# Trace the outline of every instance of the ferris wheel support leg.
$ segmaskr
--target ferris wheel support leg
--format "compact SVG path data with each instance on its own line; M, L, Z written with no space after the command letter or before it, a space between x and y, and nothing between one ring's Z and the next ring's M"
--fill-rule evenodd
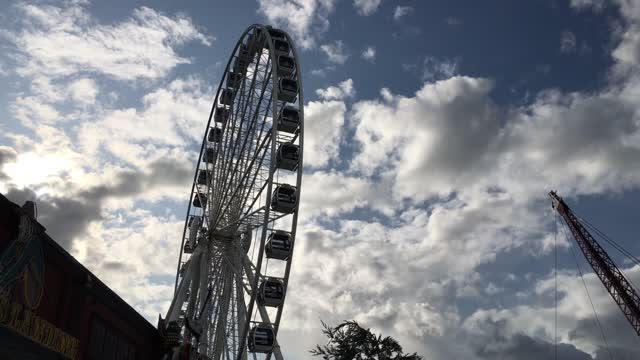
M221 359L223 351L226 346L226 326L227 322L226 315L219 317L216 327L215 353L213 360L217 360ZM224 287L223 294L225 294L222 300L221 309L220 314L227 314L230 299L229 295L231 288L231 284L232 282L230 276L229 271L226 271L224 278Z
M202 316L207 313L209 305L204 303L207 299L208 291L208 276L210 264L210 255L208 242L203 242L205 243L200 245L204 247L201 257L202 258L200 262L200 279L198 293L198 302L189 319L194 319L193 322L199 334L196 341L196 347L201 351L206 351L207 342L206 337L206 328L205 326L206 316ZM198 320L195 320L196 314ZM200 313L198 313L198 309L200 309Z
M244 293L242 285L242 278L241 274L237 277L236 286L236 297L238 300L236 301L237 305L238 321L238 333L242 333L243 327L245 326L246 318L246 305L244 301ZM241 340L240 339L238 346L243 348L246 347L246 342ZM246 351L243 351L242 354L243 359L246 359L247 356Z
M194 271L193 278L191 282L191 288L189 302L187 307L187 311L185 315L185 319L189 321L191 325L193 325L195 316L194 316L196 305L196 301L201 298L203 294L198 292L201 280L201 276L206 278L206 274L202 276L202 267L203 259L205 256L205 248L200 243L197 247L201 249L197 257L196 263L194 265ZM185 327L185 341L190 340L192 335L190 330Z
M185 270L185 273L179 286L175 296L166 316L166 322L175 321L178 319L182 305L185 301L187 290L190 286L193 275L194 269L197 265L196 266L198 252L197 251L193 254L197 256L192 256L193 262L189 262Z

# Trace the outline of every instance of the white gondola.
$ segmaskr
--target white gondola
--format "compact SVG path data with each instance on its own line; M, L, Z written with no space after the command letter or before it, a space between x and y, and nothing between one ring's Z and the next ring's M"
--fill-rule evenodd
M290 47L288 41L284 40L277 40L275 41L274 42L274 51L276 56L288 56L290 51Z
M217 143L221 141L222 137L222 129L217 127L213 127L215 128L211 128L208 135L208 141L211 142Z
M295 102L298 94L298 85L296 79L281 78L278 83L278 96L279 100L292 103Z
M194 207L205 208L207 203L207 201L206 194L201 193L197 193L197 194L194 198L193 203L192 203Z
M216 154L216 149L212 148L207 148L204 153L202 159L203 162L208 163L213 163L215 162Z
M277 70L278 76L282 76L289 77L294 73L295 69L295 62L293 58L289 56L283 55L279 55L277 58Z
M279 230L276 230L269 235L267 242L265 246L265 251L267 258L274 259L283 260L287 260L291 253L292 243L291 234L287 232Z
M284 285L282 280L277 278L268 278L261 282L258 288L258 297L257 295L258 304L262 306L278 307L283 303L284 299Z
M276 167L282 169L293 171L297 169L299 162L299 148L297 145L289 143L284 143L279 146L277 152L276 163Z
M290 213L294 211L297 205L296 187L286 184L280 184L273 192L271 206L271 210L283 213Z
M216 109L214 117L215 122L222 123L223 125L226 123L229 113L229 109L223 106L218 106Z
M248 345L249 351L256 353L268 353L272 351L274 346L275 340L274 332L270 325L264 324L260 324L255 326L250 330L248 340Z
M187 240L185 244L184 251L186 253L192 253L195 246L199 227L202 223L202 218L199 216L191 216L188 223L189 230L189 234Z
M281 132L294 133L298 130L300 122L300 115L298 109L290 106L285 106L280 113L278 119L277 129Z
M227 87L237 89L239 88L242 82L243 76L241 73L231 72L227 75Z
M207 185L207 183L211 181L212 175L212 174L210 170L204 170L200 169L197 178L197 184L200 185Z
M234 93L232 89L225 88L227 89L223 89L223 90L220 95L220 102L221 104L226 106L230 106L234 103L233 102Z

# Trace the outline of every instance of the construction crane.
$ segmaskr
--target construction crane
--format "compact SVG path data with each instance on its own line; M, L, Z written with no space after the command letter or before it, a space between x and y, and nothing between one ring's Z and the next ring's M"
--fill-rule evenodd
M598 243L564 201L557 195L555 191L548 193L552 200L553 207L563 219L569 228L579 247L590 265L637 334L640 336L640 298L631 284L609 256L602 246Z

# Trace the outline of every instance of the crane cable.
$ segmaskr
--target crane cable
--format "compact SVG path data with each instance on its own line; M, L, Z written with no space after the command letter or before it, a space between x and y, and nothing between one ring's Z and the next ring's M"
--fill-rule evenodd
M592 224L587 220L577 215L576 215L580 220L585 225L594 231L599 235L613 247L617 250L624 256L625 256L635 265L640 266L640 260L632 254L621 245L601 231L596 226ZM620 272L625 276L636 292L638 292L638 287L631 279L623 270L622 268L619 268Z
M555 282L554 295L554 303L555 307L554 312L554 348L555 360L559 359L558 358L558 299L557 272L558 268L558 264L557 237L558 228L557 223L557 213L554 217L554 223L555 227L554 234L554 278Z
M628 251L621 245L608 236L603 232L601 231L594 225L584 218L580 216L576 215L582 222L593 230L597 233L606 241L624 255L628 257L635 265L640 265L640 260Z
M596 310L585 281L583 272L579 264L578 258L564 226L561 226L566 239L569 244L570 249L576 264L576 266L580 276L588 298L594 314L594 321L599 329L604 343L610 360L614 360L611 352L609 346L604 330L600 321Z

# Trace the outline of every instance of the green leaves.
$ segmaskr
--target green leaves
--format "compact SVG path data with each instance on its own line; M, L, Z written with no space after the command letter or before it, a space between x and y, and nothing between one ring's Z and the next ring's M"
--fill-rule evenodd
M323 332L329 339L326 345L322 346L318 345L309 352L314 356L322 356L322 360L423 360L423 358L415 353L411 354L403 354L401 345L394 339L388 336L382 339L382 335L375 335L368 329L364 329L355 321L346 321L333 328L322 322L324 328Z

